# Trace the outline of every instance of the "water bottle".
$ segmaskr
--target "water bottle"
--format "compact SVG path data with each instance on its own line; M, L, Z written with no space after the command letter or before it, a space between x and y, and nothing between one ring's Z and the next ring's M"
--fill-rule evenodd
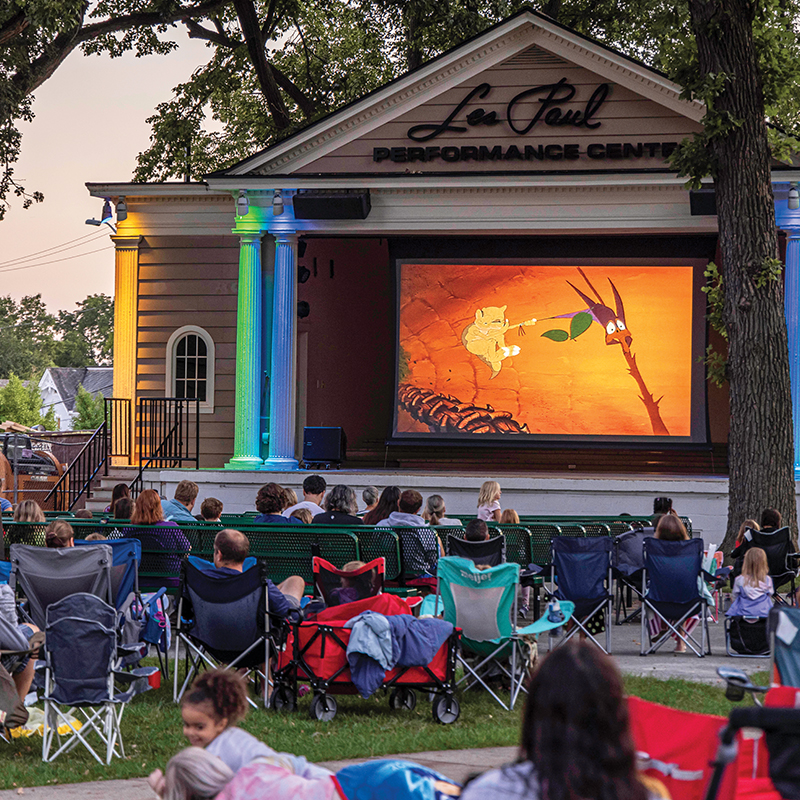
M548 605L547 616L548 621L554 623L563 623L565 618L558 599L553 598Z

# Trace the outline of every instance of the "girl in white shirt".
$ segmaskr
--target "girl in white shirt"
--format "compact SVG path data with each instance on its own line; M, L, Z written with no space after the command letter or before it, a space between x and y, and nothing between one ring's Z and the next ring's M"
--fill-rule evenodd
M478 500L477 518L487 522L493 521L500 522L501 513L500 498L502 494L501 488L498 482L494 481L485 481L481 487Z

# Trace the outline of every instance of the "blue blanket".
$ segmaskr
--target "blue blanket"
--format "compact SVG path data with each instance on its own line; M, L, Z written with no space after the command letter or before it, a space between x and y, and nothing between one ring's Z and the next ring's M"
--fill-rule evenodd
M408 615L385 616L371 611L367 611L348 621L344 626L352 629L347 651L347 656L353 683L364 698L371 696L383 683L386 671L398 666L423 666L429 664L443 644L453 632L453 625L440 619L421 619Z

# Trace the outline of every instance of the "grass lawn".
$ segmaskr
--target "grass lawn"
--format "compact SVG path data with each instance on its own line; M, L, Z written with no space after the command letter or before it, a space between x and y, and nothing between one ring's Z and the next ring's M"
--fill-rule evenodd
M433 722L429 702L419 693L417 708L410 713L389 710L387 697L380 693L367 700L356 697L339 697L339 713L330 723L324 723L309 719L310 694L301 699L299 712L294 714L251 710L241 726L276 749L304 755L313 761L321 761L423 751L514 745L518 743L522 701L513 712L506 712L485 693L472 691L460 696L461 717L455 724L443 726ZM0 742L0 789L107 779L145 776L156 767L163 767L171 756L185 745L178 708L171 701L171 686L139 696L126 710L123 720L123 735L127 758L102 767L81 747L49 764L41 763L41 738L15 739L10 745ZM663 681L652 678L630 677L625 680L629 694L677 708L727 716L732 704L725 699L722 688L678 680Z

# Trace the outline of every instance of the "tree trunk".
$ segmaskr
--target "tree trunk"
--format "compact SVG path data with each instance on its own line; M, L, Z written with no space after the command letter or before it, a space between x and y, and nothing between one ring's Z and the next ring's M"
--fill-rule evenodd
M710 147L715 166L715 182L724 291L724 321L728 334L728 368L730 389L729 496L727 532L723 546L729 552L736 532L745 518L758 517L765 506L779 509L796 538L797 522L793 460L793 423L783 285L781 280L766 280L761 288L755 286L759 275L763 275L768 259L777 259L778 251L762 84L753 43L752 26L754 5L746 0L690 0L689 5L702 75L725 73L729 78L716 100L715 111L729 114L742 124L727 133L711 139Z

